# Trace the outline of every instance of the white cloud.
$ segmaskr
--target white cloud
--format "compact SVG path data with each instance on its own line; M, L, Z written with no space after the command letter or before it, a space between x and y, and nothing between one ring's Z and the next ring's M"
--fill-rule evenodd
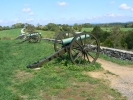
M35 12L30 12L29 15L33 15L34 13Z
M56 3L60 6L64 6L68 4L65 2L58 2Z
M4 20L0 20L0 23L4 22L2 21Z
M118 7L121 9L128 10L132 8L126 4L122 4Z
M32 18L28 18L30 19L26 19L26 21L34 21L34 19Z
M104 16L109 17L123 17L124 15L123 14L119 14L109 13Z
M120 9L133 11L133 7L128 6L127 4L121 4L119 7Z
M110 3L110 4L114 4L116 2L113 1L111 2Z
M32 10L29 8L23 8L22 11L25 12L30 12Z
M133 11L133 8L131 8L131 11Z

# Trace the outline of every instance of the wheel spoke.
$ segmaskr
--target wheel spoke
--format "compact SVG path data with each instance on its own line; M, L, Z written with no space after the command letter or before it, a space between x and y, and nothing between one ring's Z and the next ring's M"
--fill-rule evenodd
M79 53L81 54L79 60L78 64L80 64L82 60L83 54L84 53Z
M85 54L86 56L89 63L90 63L89 57L88 56L86 52Z
M74 61L75 61L80 57L79 54L81 53L77 53L74 57Z
M79 52L75 52L72 54L75 59L79 54Z
M85 35L84 44L86 44L86 33Z
M80 48L84 49L83 48L77 41L75 41L80 47Z
M83 46L83 43L80 35L81 46L82 44Z

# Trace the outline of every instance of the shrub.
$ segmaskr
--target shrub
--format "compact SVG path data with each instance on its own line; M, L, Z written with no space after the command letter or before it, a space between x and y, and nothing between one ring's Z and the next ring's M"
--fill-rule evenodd
M126 36L125 41L127 45L128 49L133 49L133 31L131 32Z

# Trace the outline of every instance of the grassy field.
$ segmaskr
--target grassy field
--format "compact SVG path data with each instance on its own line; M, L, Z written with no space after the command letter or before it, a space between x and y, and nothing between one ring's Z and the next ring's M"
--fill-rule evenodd
M22 44L16 44L16 43L21 40L12 40L15 38L19 35L20 31L20 29L12 29L14 30L0 31L0 37L2 38L7 36L13 39L11 40L0 40L0 69L1 67L0 74L0 100L104 100L102 99L109 100L126 100L126 97L123 97L118 91L113 89L109 87L109 83L105 80L95 79L84 73L85 72L97 70L103 70L100 64L99 63L95 63L94 65L87 66L85 67L77 66L71 63L71 62L67 55L66 58L62 60L61 58L57 58L43 65L40 70L30 69L26 68L26 66L50 55L54 52L53 46L53 42L43 41L39 42L41 43L33 43L25 42ZM44 37L49 34L55 34L53 33L44 31L40 31ZM110 58L106 56L99 56L101 57L110 60ZM129 64L129 62L124 62L124 64ZM123 61L120 62L123 64Z
M56 37L55 32L51 31L47 31L37 30L37 32L41 32L42 36L42 37L47 38L55 38Z
M6 30L0 31L0 39L14 39L20 35L21 29L12 29L10 30ZM36 32L41 32L42 37L49 38L54 38L58 35L54 33L56 32L50 31L36 30ZM82 31L86 31L90 32L94 29L92 28L82 28ZM122 31L126 31L133 30L133 28L121 28ZM111 28L102 28L104 27L100 28L105 31L110 31Z
M6 39L11 40L9 39L14 39L20 35L21 33L21 29L12 29L10 30L6 30L0 31L0 39ZM35 32L41 32L42 37L49 38L55 38L55 32L50 31L46 31L38 30Z
M14 39L18 36L20 35L20 30L22 29L13 29L9 30L6 30L0 31L0 38L3 39Z
M84 31L90 32L94 29L92 28L82 28L82 31ZM121 31L128 31L133 30L133 28L120 28ZM111 28L108 28L102 27L100 28L104 31L106 31L110 32Z
M101 65L97 63L93 65L84 67L73 65L70 60L66 58L66 59L62 60L59 58L57 58L48 63L43 65L40 70L31 69L27 69L26 66L42 58L46 57L54 52L53 47L53 43L51 42L41 41L41 43L32 43L26 42L22 44L16 44L17 41L13 40L0 40L0 64L1 62L0 67L1 68L0 73L0 100L56 100L89 100L101 100L105 99L108 100L112 98L116 100L125 100L127 99L120 94L120 93L115 90L110 88L107 82L104 80L95 79L83 73L84 72L96 70L102 70Z

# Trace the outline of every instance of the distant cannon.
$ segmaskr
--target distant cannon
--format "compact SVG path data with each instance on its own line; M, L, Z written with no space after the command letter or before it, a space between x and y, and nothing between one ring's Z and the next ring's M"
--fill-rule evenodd
M77 34L73 32L61 32L56 38L54 44L55 53L54 53L48 57L44 59L38 61L34 63L27 66L27 68L34 68L41 67L44 63L48 62L57 57L61 57L63 54L68 53L72 62L77 65L83 65L83 66L95 63L99 55L100 47L99 41L98 41L96 37L91 34L87 32L82 32L78 34Z
M23 34L17 37L16 39L23 39L23 41L17 43L19 44L24 42L27 41L34 43L40 42L42 37L41 34L42 33L34 32L36 33L24 34Z

